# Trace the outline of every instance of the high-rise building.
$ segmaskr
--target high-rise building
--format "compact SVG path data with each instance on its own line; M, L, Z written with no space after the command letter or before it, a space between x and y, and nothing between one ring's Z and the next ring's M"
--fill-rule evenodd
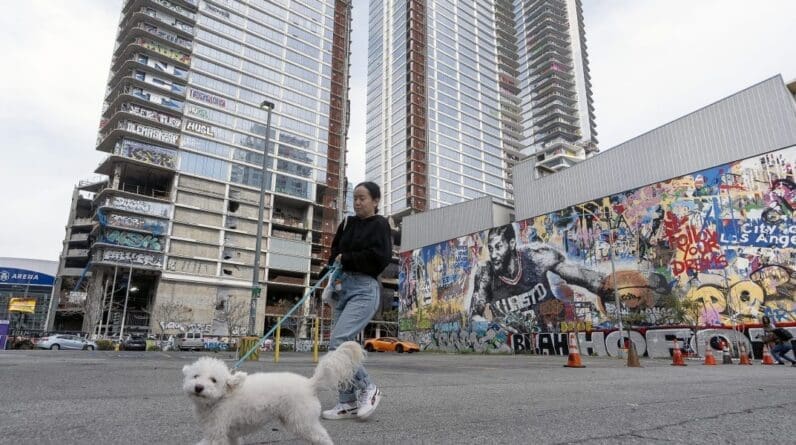
M351 2L344 0L126 0L123 6L96 149L108 153L95 172L108 176L106 181L81 187L90 194L92 226L87 241L88 264L63 259L58 296L83 296L82 331L114 335L130 332L168 333L177 329L198 330L217 335L247 333L255 254L260 256L256 333L263 332L265 316L280 316L300 298L321 269L343 207L343 184L348 120L348 94ZM266 192L262 252L255 252L259 199L264 161L267 167L264 180ZM69 242L84 242L68 229L64 255L70 255ZM71 216L86 219L82 206L77 200ZM275 104L271 117L265 101Z
M511 167L521 158L539 154L539 173L558 170L557 158L564 156L568 162L593 151L595 134L581 13L579 0L496 0L491 2L440 0L370 0L366 178L382 185L385 212L397 216L452 204L488 194L503 203L512 201Z
M515 0L516 36L518 44L519 78L519 94L522 110L522 155L536 157L536 175L542 175L552 173L571 166L597 152L597 145L594 112L583 22L581 0Z

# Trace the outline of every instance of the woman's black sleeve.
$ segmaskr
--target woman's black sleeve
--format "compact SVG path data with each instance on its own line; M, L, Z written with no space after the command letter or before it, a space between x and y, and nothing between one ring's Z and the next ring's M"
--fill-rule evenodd
M342 221L338 226L334 237L332 243L330 256L328 260L328 264L329 266L333 265L335 259L340 252L340 239L342 235Z

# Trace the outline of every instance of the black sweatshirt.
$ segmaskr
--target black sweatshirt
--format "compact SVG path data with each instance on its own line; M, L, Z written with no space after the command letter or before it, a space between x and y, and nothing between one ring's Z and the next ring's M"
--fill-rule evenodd
M343 222L339 225L332 243L329 265L333 263L338 254L342 254L341 261L344 271L364 273L375 278L385 269L391 260L392 252L392 241L391 230L385 217L378 215L374 215L363 219L356 216L347 217L347 223Z

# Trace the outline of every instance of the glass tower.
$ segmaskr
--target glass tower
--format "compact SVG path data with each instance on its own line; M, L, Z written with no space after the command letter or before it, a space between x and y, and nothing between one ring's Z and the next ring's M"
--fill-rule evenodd
M541 138L542 131L552 134L559 128L561 139L577 144L586 139L593 141L593 122L579 2L563 0L496 0L492 2L440 0L371 0L370 21L366 158L366 178L382 185L386 213L398 216L489 195L501 202L512 202L511 168L517 161L534 153L536 149L547 150L552 137ZM570 115L550 114L550 106L537 91L548 87L552 77L563 79L553 87L570 88L559 102L583 100L579 107L567 108L590 133L564 125L571 123ZM530 50L537 51L540 46L566 49L569 71L564 74L550 74L538 60L528 60ZM540 25L538 4L555 4L567 10L565 36L548 31L547 20ZM584 122L582 110L589 110ZM578 41L578 50L569 43Z
M96 170L108 179L86 185L86 191L93 193L93 222L88 264L76 275L63 279L62 294L84 289L86 299L81 330L112 335L135 331L158 333L191 329L217 335L245 333L248 325L248 303L251 292L259 195L264 157L267 165L264 234L258 275L262 291L257 311L257 332L263 331L265 317L279 315L303 294L327 257L342 206L346 135L348 127L347 104L351 4L343 0L129 0L124 2L96 149L109 153ZM265 100L275 104L268 136Z

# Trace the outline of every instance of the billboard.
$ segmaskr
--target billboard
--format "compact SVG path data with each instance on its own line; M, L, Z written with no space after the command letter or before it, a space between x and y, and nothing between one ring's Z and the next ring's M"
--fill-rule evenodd
M6 284L17 285L53 286L54 281L54 277L50 275L30 270L5 267L0 267L0 285Z
M401 332L429 348L450 349L450 345L476 345L488 340L501 350L512 335L565 332L572 329L616 329L618 315L631 320L634 326L659 327L685 322L675 312L676 302L690 302L695 309L687 322L716 328L758 323L763 314L779 323L796 322L796 176L796 146L723 165L561 209L553 213L478 232L401 254L399 284Z
M8 312L15 312L28 313L32 314L35 312L36 302L36 298L11 298L9 301Z

